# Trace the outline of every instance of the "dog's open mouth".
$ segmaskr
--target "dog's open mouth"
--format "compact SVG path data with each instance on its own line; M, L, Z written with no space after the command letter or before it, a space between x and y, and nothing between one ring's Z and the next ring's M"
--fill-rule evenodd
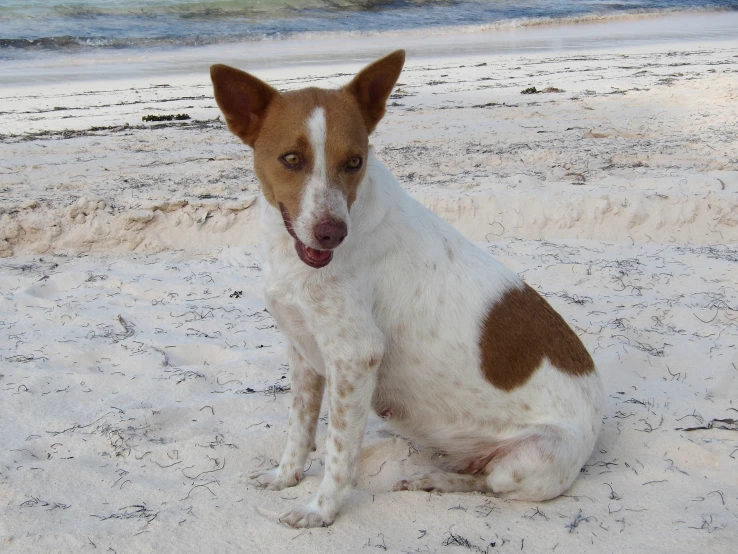
M300 260L309 266L315 268L320 268L329 264L333 256L333 252L329 250L320 250L309 247L299 240L294 231L290 217L284 205L280 204L280 208L284 223L286 228L295 241L295 248Z

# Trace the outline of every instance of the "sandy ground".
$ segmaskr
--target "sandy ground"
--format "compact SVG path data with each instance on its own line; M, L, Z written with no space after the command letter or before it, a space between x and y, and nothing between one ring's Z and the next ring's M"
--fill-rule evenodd
M738 43L538 55L468 56L410 60L374 141L377 152L412 194L521 274L569 320L593 353L608 389L602 433L592 458L567 496L542 504L504 501L482 494L391 493L391 485L403 476L431 467L432 461L401 437L390 435L376 416L368 424L359 482L334 527L296 532L256 513L256 506L275 512L309 499L321 478L325 417L306 479L299 487L276 493L259 490L244 478L252 469L276 463L284 443L290 387L284 341L263 305L255 205L259 195L248 152L225 131L204 76L0 89L0 371L0 549L4 552L373 552L543 552L729 552L738 539L738 433L732 420L738 419ZM359 66L312 66L259 73L281 88L339 85ZM143 114L189 114L183 122L141 123ZM528 86L559 91L521 95Z

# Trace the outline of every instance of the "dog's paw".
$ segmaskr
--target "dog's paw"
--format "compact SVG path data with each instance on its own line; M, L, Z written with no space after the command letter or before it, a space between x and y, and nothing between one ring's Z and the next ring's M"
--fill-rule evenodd
M444 488L443 483L439 482L434 473L425 473L423 474L418 474L399 481L393 486L393 491L421 491L430 492L434 491L443 492Z
M438 472L425 473L414 475L398 482L394 485L393 490L398 491L406 490L411 491L440 492L462 492L487 491L486 481L486 477L482 475L478 476L457 474L448 472L436 471Z
M335 517L328 517L313 506L308 505L290 510L282 514L279 518L280 523L295 528L301 528L324 527L330 526L334 522Z
M261 470L255 471L249 474L249 479L257 482L262 487L268 490L278 491L299 484L302 480L304 475L302 470L284 471L278 466L268 470Z

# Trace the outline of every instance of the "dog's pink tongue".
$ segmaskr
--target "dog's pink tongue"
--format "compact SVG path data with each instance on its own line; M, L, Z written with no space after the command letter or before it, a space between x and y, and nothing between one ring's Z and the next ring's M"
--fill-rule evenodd
M305 247L306 251L310 258L316 261L323 261L327 259L331 255L331 251L327 250L321 250L313 249L309 247Z

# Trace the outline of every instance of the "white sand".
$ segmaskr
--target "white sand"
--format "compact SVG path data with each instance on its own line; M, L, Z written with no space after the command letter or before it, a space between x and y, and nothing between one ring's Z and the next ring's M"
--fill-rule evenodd
M296 532L255 513L255 506L274 512L309 499L322 476L322 440L303 485L277 493L258 490L243 478L249 471L279 459L284 442L290 393L283 339L261 301L254 200L259 196L250 157L218 120L206 75L0 88L0 256L0 335L0 552L372 552L512 551L609 552L730 552L738 539L738 431L725 429L678 431L738 416L738 42L554 54L466 55L411 59L374 142L379 154L412 193L526 278L574 325L600 366L608 391L603 430L596 452L567 496L542 504L510 502L479 494L391 493L394 481L430 466L430 460L371 418L365 439L360 480L334 527ZM310 66L259 73L283 88L339 85L359 64L338 67ZM141 115L187 113L193 118L185 123L141 124ZM520 95L528 86L561 88L566 92Z

